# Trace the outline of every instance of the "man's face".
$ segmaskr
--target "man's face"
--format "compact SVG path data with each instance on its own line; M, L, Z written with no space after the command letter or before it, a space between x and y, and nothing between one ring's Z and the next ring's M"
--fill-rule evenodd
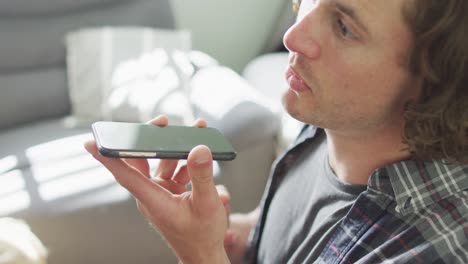
M406 60L411 46L411 34L403 19L402 11L405 0L302 0L297 20L284 36L284 44L290 52L289 68L285 74L290 87L283 97L283 103L289 114L301 121L325 128L342 131L359 132L372 130L375 132L384 129L401 129L403 122L402 115L405 103L411 98L416 98L418 93L413 79L405 67Z

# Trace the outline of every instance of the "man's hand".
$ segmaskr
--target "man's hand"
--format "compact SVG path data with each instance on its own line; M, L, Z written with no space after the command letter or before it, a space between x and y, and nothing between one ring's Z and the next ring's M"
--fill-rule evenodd
M226 235L224 243L226 251L228 255L230 261L234 264L238 263L242 263L248 246L248 239L250 232L255 224L258 220L259 214L259 210L258 208L248 214L232 214L230 217L230 225Z
M160 232L168 242L175 253L183 263L229 263L224 247L224 239L228 226L227 212L223 203L227 204L225 195L218 192L214 184L211 151L205 146L197 146L190 153L187 160L187 165L182 166L176 174L177 160L161 160L160 164L156 171L156 177L151 177L147 160L141 159L125 159L107 158L99 154L95 142L91 141L85 144L85 148L112 173L118 182L133 194L136 199L139 210ZM150 122L155 125L164 126L169 122L163 115ZM197 121L195 125L199 127L207 126L205 121ZM192 191L187 191L185 186L190 180L192 184Z

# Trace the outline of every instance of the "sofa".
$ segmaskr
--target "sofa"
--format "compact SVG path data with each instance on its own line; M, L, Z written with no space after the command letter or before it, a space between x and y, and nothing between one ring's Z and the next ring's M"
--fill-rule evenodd
M70 96L65 34L83 28L109 26L141 26L153 28L175 29L174 17L169 0L5 0L0 3L0 32L2 39L0 46L0 217L10 217L23 220L46 247L48 254L47 262L52 264L97 263L177 263L176 259L159 234L151 228L138 212L133 199L126 190L119 186L108 172L87 154L82 145L92 137L89 126L71 126L66 122L74 110ZM268 176L271 164L277 153L277 145L282 120L276 105L271 104L271 99L235 72L221 65L213 65L196 71L190 78L191 91L190 102L194 117L205 118L210 126L220 129L232 143L239 154L234 161L216 163L215 180L229 189L232 197L232 211L245 212L253 209L260 199Z

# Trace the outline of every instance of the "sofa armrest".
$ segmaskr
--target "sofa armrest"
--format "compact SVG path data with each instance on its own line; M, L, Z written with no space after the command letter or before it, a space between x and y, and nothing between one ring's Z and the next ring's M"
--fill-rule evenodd
M264 96L271 100L275 106L275 111L281 120L281 126L278 141L278 152L280 152L293 142L296 137L303 126L303 123L298 121L290 116L284 109L281 104L281 99L287 88L287 84L284 73L288 63L288 52L277 52L265 54L254 59L247 64L242 74L246 81L254 87Z
M274 113L273 105L271 101L248 83L240 76L229 68L218 66L201 69L191 80L191 100L195 117L207 120L209 126L215 127L222 131L231 142L238 153L235 161L219 162L219 173L218 182L225 185L231 193L231 206L234 211L246 211L255 208L259 201L263 192L275 154L280 121L278 115Z

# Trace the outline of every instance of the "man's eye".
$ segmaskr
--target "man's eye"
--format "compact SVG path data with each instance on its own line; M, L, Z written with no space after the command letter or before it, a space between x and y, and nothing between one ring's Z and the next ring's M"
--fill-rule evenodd
M348 39L357 39L355 35L353 33L346 25L341 18L338 18L336 22L337 24L338 29L341 36Z

